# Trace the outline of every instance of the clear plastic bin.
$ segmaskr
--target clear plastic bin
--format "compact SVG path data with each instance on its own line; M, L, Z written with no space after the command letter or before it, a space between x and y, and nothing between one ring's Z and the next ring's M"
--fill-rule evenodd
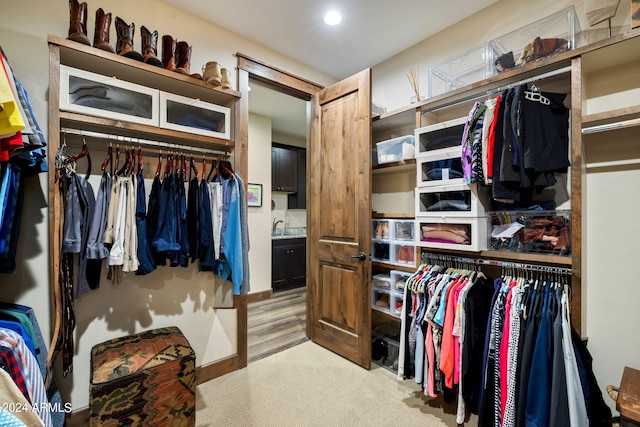
M568 256L571 255L571 212L567 210L556 210L552 211L495 211L487 213L487 245L490 250L513 252Z
M414 135L408 135L379 142L376 144L378 164L381 164L400 161L402 160L413 159L415 156L414 139Z
M428 70L428 91L429 97L440 95L455 89L467 86L492 76L495 74L493 63L495 56L492 45L488 43L484 43L458 55L449 58L437 64L430 66Z
M494 39L489 42L496 56L494 62L495 70L499 73L511 69L519 67L542 58L556 55L576 48L576 34L580 33L580 26L576 16L575 7L572 6L556 13Z
M415 221L412 219L374 219L372 222L372 260L375 261L398 265L415 266Z
M480 217L485 216L485 206L489 206L489 196L488 192L479 190L476 182L471 184L458 184L424 187L417 187L415 190L416 215L425 216L441 216L445 214L453 216Z
M486 249L487 245L487 223L486 218L462 218L446 216L441 217L427 218L420 218L418 224L418 231L419 235L416 241L419 246L424 247L440 249L454 249L464 251L471 251L478 252Z

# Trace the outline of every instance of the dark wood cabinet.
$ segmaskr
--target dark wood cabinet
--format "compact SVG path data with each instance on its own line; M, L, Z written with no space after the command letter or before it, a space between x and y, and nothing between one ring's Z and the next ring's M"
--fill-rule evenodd
M288 209L306 209L306 149L299 149L297 152L297 192L288 195Z
M293 238L291 239L278 239L272 241L272 286L273 292L299 287L305 286L306 280L306 238Z
M271 152L272 160L272 191L295 193L297 191L298 173L298 162L297 151L291 149L278 146L273 146Z

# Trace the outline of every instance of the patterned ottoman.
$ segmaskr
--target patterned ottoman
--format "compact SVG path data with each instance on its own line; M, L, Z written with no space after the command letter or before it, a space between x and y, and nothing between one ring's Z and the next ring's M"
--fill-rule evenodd
M93 346L91 353L90 406L90 426L195 426L195 354L185 337L177 327L165 327L115 339Z

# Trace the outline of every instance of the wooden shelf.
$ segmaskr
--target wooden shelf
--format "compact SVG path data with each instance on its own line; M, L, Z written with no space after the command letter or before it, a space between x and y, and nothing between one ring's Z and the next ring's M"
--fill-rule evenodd
M497 260L509 262L520 263L543 264L547 265L551 264L559 266L572 266L572 256L546 255L527 253L522 253L486 250L478 252L464 252L453 250L438 249L436 250L424 250L419 253L417 257L421 258L421 252L428 252L438 254L445 254L464 258Z
M372 218L377 219L414 219L415 217L414 213L413 212L409 213L403 212L405 213L381 213L373 212L372 214Z
M572 256L546 255L527 253L521 253L497 251L492 251L489 250L480 252L480 258L494 259L524 263L530 263L553 264L563 266L567 265L571 267L572 261Z
M372 313L376 313L380 316L386 319L392 320L396 322L401 322L401 318L392 314L388 312L386 312L381 309L376 308L373 306L370 308L372 309ZM373 304L376 302L372 302Z
M395 162L386 163L378 165L372 167L372 173L376 174L385 173L410 171L413 170L415 172L416 159L408 159Z
M60 111L59 115L61 128L66 127L104 133L112 135L117 135L143 139L153 139L163 142L181 144L206 148L216 148L225 151L230 151L234 146L234 141L173 130L147 125L139 124L123 121L85 115L76 113Z
M384 113L372 119L372 127L374 133L383 133L390 130L404 127L409 125L413 128L417 127L417 104L410 104L389 112Z
M241 96L239 92L232 90L224 90L209 84L202 80L190 76L167 70L86 45L55 36L49 34L47 43L59 46L59 62L65 65L116 78L125 79L130 82L153 88L160 89L176 94L209 102L227 107L231 107Z
M640 117L640 105L637 105L624 108L616 109L605 112L583 115L582 120L582 127L583 129L588 127L604 125Z
M377 267L386 269L403 271L412 273L416 271L417 267L405 265L400 265L382 262L376 261L372 261L371 263L372 267Z

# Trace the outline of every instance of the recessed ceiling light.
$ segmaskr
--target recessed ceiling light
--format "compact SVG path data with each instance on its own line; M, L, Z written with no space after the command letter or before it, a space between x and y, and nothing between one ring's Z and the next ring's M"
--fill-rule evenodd
M325 23L332 26L339 24L341 22L342 18L339 12L335 11L336 10L331 10L325 14L324 19Z

